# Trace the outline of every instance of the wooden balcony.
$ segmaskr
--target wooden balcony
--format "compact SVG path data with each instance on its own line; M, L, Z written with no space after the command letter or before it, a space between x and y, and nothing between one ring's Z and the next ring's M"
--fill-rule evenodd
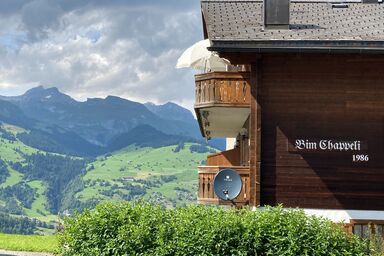
M250 113L251 90L250 83L250 72L210 72L212 73L199 74L195 76L196 87L195 110L203 137L235 137L247 119Z
M250 72L210 72L212 73L199 74L195 76L196 88L196 95L195 108L199 108L209 106L214 106L249 107L251 95L250 90Z
M248 204L249 200L250 186L249 173L250 169L249 166L200 166L198 174L199 178L198 203L203 204L233 204L230 202L221 200L215 195L213 187L213 181L216 174L221 170L229 168L236 170L239 174L242 180L242 189L238 197L234 200L235 206L240 206Z
M210 166L248 166L249 164L249 147L248 140L240 140L240 145L236 147L233 149L213 154L209 155L207 158L207 165Z
M207 158L207 165L210 166L239 166L240 164L240 148L235 148L230 150L229 150L209 155Z

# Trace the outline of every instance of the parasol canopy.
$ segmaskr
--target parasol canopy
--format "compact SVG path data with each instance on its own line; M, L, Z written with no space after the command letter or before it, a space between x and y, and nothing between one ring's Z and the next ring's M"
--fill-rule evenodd
M206 70L225 71L227 66L227 65L231 65L229 61L223 58L220 58L216 53L212 52L207 49L210 45L209 38L198 42L193 45L183 52L183 53L179 58L176 65L176 68L186 68L190 67L201 70Z

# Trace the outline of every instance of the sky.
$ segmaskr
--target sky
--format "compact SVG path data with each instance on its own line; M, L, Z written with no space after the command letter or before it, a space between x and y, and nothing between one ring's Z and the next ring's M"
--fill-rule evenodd
M174 69L176 61L185 49L203 38L199 0L0 0L0 95L20 95L30 88L40 85L47 87L55 86L60 90L78 100L113 95L141 102L152 102L160 104L172 101L192 109L194 98L194 71L189 69Z

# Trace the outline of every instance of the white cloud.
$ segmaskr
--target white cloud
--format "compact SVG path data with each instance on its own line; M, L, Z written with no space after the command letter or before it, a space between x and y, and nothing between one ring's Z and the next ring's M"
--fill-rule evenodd
M19 21L18 26L11 26L9 31L0 28L0 93L10 95L19 93L35 85L55 86L74 97L83 100L87 97L104 97L108 95L115 95L144 102L149 101L159 103L174 101L191 108L194 95L193 70L178 70L174 68L177 59L184 49L202 37L198 4L185 3L186 9L181 8L183 0L179 0L179 5L173 8L156 4L158 0L144 1L145 4L133 1L126 1L108 5L90 1L86 4L72 9L46 0L37 0L29 2L9 16ZM1 42L1 33L23 33L28 35L28 40L19 42L12 47ZM49 13L49 15L35 20L40 15L35 11L43 5L42 14Z

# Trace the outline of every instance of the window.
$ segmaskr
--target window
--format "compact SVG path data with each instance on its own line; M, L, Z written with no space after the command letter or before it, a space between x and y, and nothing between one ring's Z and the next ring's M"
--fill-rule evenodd
M353 233L358 236L362 238L367 238L370 234L377 235L378 235L384 238L384 224L366 223L357 223L353 225Z

